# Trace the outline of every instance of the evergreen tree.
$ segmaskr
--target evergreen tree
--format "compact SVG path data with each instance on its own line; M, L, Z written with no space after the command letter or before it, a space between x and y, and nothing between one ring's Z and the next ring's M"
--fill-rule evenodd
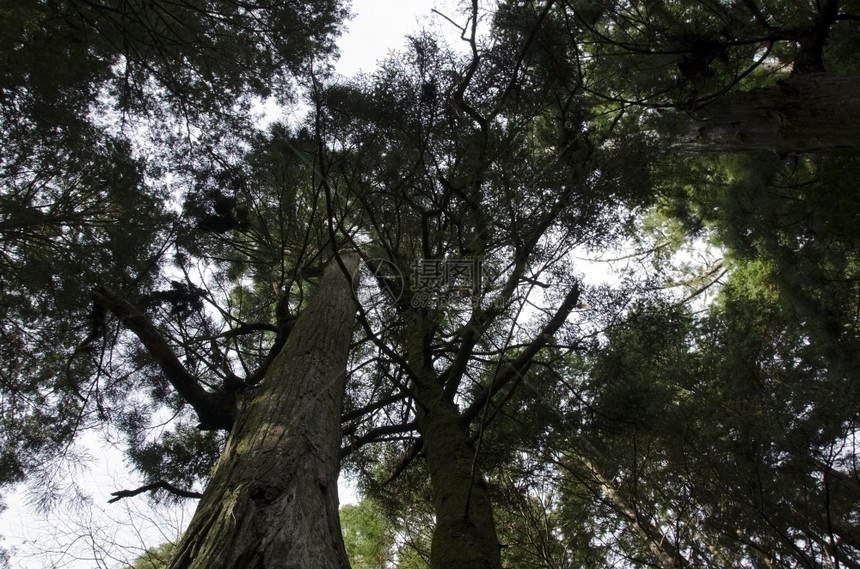
M3 412L1 483L40 475L50 489L47 464L68 455L70 441L86 427L118 428L146 485L116 492L116 500L154 489L202 501L170 567L344 567L370 563L441 568L575 566L852 566L858 564L856 467L857 339L855 152L807 154L852 145L857 16L849 2L712 3L648 2L585 4L551 1L501 3L485 15L476 1L464 4L463 53L422 32L374 73L351 82L333 82L316 63L328 53L343 11L335 2L296 3L14 3L0 9L13 25L3 30L2 130L9 141L0 161L0 300ZM663 274L632 274L619 289L586 289L571 256L575 248L604 252L658 219L671 219L678 238L651 248L666 267L676 243L708 235L728 250L717 301L696 307L662 292ZM314 108L305 123L254 132L247 109L253 96L288 98L296 73ZM347 512L346 548L341 536L335 488L340 459L380 508ZM707 120L693 145L679 113L708 113L743 119L738 130ZM810 116L796 114L816 96L842 101ZM685 159L665 152L679 146L701 153ZM721 156L726 150L768 151L751 157Z
M657 133L669 133L665 143L688 152L772 152L780 154L856 147L860 136L856 128L860 107L857 96L857 39L860 16L854 3L835 0L812 3L790 0L774 3L750 2L583 2L566 0L546 3L558 35L567 38L568 49L547 54L566 53L575 58L584 89L613 121L633 116ZM504 3L498 14L512 14L513 25L523 26L516 12L527 11L532 3Z

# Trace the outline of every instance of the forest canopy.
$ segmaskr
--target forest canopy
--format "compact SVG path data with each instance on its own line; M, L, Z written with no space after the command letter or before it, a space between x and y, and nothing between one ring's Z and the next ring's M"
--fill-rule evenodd
M347 79L330 70L350 7L334 0L295 2L188 0L176 2L50 0L6 3L0 10L0 130L0 471L4 492L26 483L43 512L57 507L80 460L78 441L97 436L120 448L140 487L102 488L114 507L147 501L164 512L196 500L196 511L180 539L137 551L91 538L91 552L104 567L602 568L773 567L860 567L860 474L857 462L860 327L860 192L860 6L845 0L580 2L576 0L462 2L410 36L371 72ZM262 124L254 111L265 101L303 107L302 117ZM356 484L360 503L339 508L338 476Z

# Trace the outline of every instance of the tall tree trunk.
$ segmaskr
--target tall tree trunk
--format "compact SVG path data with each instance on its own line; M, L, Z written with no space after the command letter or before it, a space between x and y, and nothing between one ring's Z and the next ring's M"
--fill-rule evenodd
M418 423L424 440L423 450L425 454L433 492L436 523L431 549L431 569L501 569L500 549L493 516L493 510L487 486L480 472L473 468L475 449L468 430L454 403L444 397L441 383L419 387L417 394L421 407Z
M715 103L682 118L681 130L685 132L678 145L685 151L696 153L732 153L771 152L782 155L786 154L844 149L857 149L860 145L860 76L837 76L824 73L796 74L777 85L718 99Z
M238 569L243 568L348 569L349 565L344 549L338 515L337 479L339 467L340 419L348 353L356 310L351 281L337 263L331 263L324 273L318 289L297 322L280 354L273 362L262 384L237 412L238 418L195 514L170 567L174 569ZM352 256L343 258L345 266L352 275L357 273L358 259Z
M445 392L442 381L430 362L426 344L428 325L419 314L413 314L414 318L408 321L409 337L407 344L408 357L415 377L414 394L418 406L417 423L423 439L423 451L425 455L434 499L435 529L431 546L430 569L501 569L500 549L494 521L492 505L486 483L477 468L473 468L476 450L471 440L467 420L462 417L456 405Z

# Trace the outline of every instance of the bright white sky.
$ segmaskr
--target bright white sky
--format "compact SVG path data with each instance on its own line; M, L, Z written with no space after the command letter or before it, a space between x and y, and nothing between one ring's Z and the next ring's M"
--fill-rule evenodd
M434 7L450 16L454 15L442 7L451 3L443 0L353 0L353 11L358 15L347 24L349 31L339 42L341 55L336 67L337 72L346 76L351 76L361 72L370 72L376 67L376 63L386 57L389 52L401 49L404 45L405 36L415 31L424 20L432 16L431 12Z
M91 569L95 567L123 567L124 559L107 557L93 551L93 545L105 545L119 556L124 553L120 547L110 548L109 542L140 547L142 539L146 546L154 546L174 538L177 531L187 523L194 504L190 502L188 512L172 511L167 518L148 510L143 496L124 500L116 504L107 504L110 492L117 489L134 488L136 483L123 480L125 470L121 456L115 448L95 448L92 469L83 475L85 482L81 482L92 494L91 502L82 504L76 513L77 521L60 512L47 516L35 513L28 504L24 491L3 494L9 508L0 517L0 547L17 550L18 554L12 557L11 567L26 569L40 569L46 567L61 567L65 569ZM404 46L405 36L417 30L422 23L434 23L456 34L453 26L430 12L434 7L456 21L464 20L452 7L456 0L353 0L352 10L356 16L347 23L347 33L339 42L341 57L336 66L336 72L344 76L373 71L377 62ZM354 495L348 488L342 488L341 502L354 501Z

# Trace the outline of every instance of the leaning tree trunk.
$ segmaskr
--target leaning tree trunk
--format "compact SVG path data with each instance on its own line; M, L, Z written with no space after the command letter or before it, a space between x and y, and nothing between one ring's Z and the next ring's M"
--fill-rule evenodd
M680 149L693 153L736 153L769 152L784 155L797 153L860 148L860 76L837 76L824 73L795 74L776 85L718 99L712 104L683 117L679 125L683 132L679 140Z
M190 525L180 543L170 568L238 569L242 568L349 569L339 524L337 487L341 405L345 385L346 367L356 308L350 279L335 262L325 270L319 288L299 318L280 354L273 362L262 384L238 413L238 418ZM345 266L352 275L357 273L358 257L345 258Z

